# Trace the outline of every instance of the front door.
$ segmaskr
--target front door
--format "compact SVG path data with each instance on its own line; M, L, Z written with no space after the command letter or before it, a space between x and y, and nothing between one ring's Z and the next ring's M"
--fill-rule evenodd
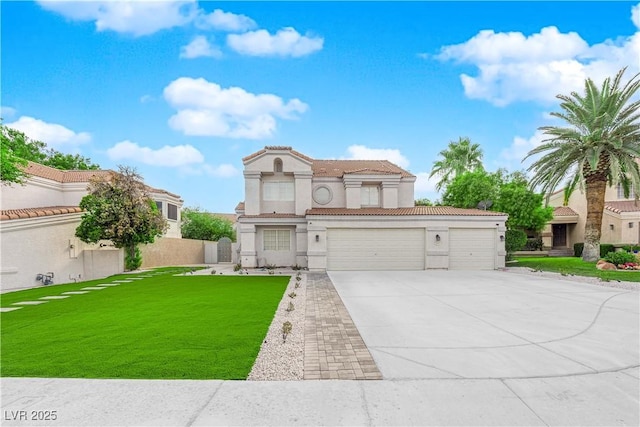
M567 236L566 224L552 224L553 240L553 248L560 247L567 248L566 234Z

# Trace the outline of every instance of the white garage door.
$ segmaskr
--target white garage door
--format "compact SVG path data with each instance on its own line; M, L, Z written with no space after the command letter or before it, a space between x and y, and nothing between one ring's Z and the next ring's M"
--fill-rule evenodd
M495 229L479 229L449 228L449 246L450 250L449 261L449 269L495 269L496 246L495 237Z
M425 244L425 229L327 229L327 270L424 270Z

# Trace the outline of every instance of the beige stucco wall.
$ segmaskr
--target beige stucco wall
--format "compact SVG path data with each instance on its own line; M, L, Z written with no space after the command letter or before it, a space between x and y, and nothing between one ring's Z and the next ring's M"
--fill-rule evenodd
M200 240L165 238L157 238L154 243L140 246L143 262L141 268L148 268L164 266L190 265L199 264L203 264L205 259L204 241Z
M78 280L91 280L123 272L122 251L107 247L100 249L98 245L87 245L74 237L76 228L80 222L81 213L58 215L46 217L0 221L0 287L1 291L30 288L43 285L34 279L38 273L54 272L54 284L68 283Z

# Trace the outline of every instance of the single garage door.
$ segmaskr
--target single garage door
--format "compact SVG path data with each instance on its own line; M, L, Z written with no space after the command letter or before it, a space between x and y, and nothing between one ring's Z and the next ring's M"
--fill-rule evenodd
M327 270L423 270L425 259L425 229L327 229Z
M495 269L496 246L495 237L495 229L449 228L449 269L466 269L491 270Z

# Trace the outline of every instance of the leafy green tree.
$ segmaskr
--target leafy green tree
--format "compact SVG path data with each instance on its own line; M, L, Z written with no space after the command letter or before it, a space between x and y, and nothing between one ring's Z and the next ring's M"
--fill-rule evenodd
M129 270L138 268L141 262L137 246L143 243L152 243L155 239L163 234L167 227L167 223L153 200L149 197L147 188L143 182L142 177L129 167L119 166L119 173L113 173L109 178L99 177L93 180L89 185L89 194L82 199L80 206L85 212L82 217L80 225L76 229L76 236L86 243L96 243L100 240L111 240L116 248L125 248L125 257Z
M506 225L508 229L530 230L539 233L545 226L553 217L553 208L548 206L546 208L543 203L544 196L533 192L530 187L524 175L517 172L506 177L499 187L497 199L493 205L491 210L507 213L509 216Z
M583 260L594 261L598 260L606 186L621 184L627 198L632 187L640 188L640 168L637 161L640 156L640 100L632 100L640 87L639 73L634 76L625 84L621 85L625 69L621 69L613 79L607 77L599 88L589 77L585 82L584 94L559 95L561 112L551 112L553 116L565 121L567 126L545 126L540 128L548 137L543 144L530 151L524 159L545 153L528 168L535 173L530 185L541 188L542 193L550 194L559 186L584 189L587 203L587 216L585 226Z
M438 191L447 186L455 177L460 175L465 172L479 170L483 170L482 160L483 154L479 144L472 144L468 137L460 137L457 142L449 142L447 149L440 151L439 155L441 159L435 161L429 177L437 176L441 178L435 186Z
M481 169L471 172L464 172L454 178L446 187L442 199L444 205L462 208L477 208L480 202L489 201L494 202L497 198L501 181L501 174L489 173Z
M30 161L63 170L92 170L99 169L98 164L92 164L90 159L77 154L65 154L53 149L47 149L46 144L40 141L30 139L24 133L0 123L0 135L2 155L1 162L2 167L0 171L2 183L9 186L12 183L23 183L27 176L24 170L28 160Z
M473 172L466 172L455 178L446 188L443 197L444 204L455 207L464 208L482 208L481 202L489 210L508 213L507 228L511 230L529 230L537 232L541 231L553 215L553 208L543 206L543 195L534 193L530 188L525 175L519 171L508 175L503 169L492 173L481 170Z
M414 205L417 206L433 206L434 204L430 199L426 198L420 198L422 199L417 199L414 201Z
M217 241L223 237L227 237L234 241L236 238L235 231L233 227L233 223L229 220L206 212L202 212L199 208L186 208L182 210L181 221L181 230L183 238L200 240Z

